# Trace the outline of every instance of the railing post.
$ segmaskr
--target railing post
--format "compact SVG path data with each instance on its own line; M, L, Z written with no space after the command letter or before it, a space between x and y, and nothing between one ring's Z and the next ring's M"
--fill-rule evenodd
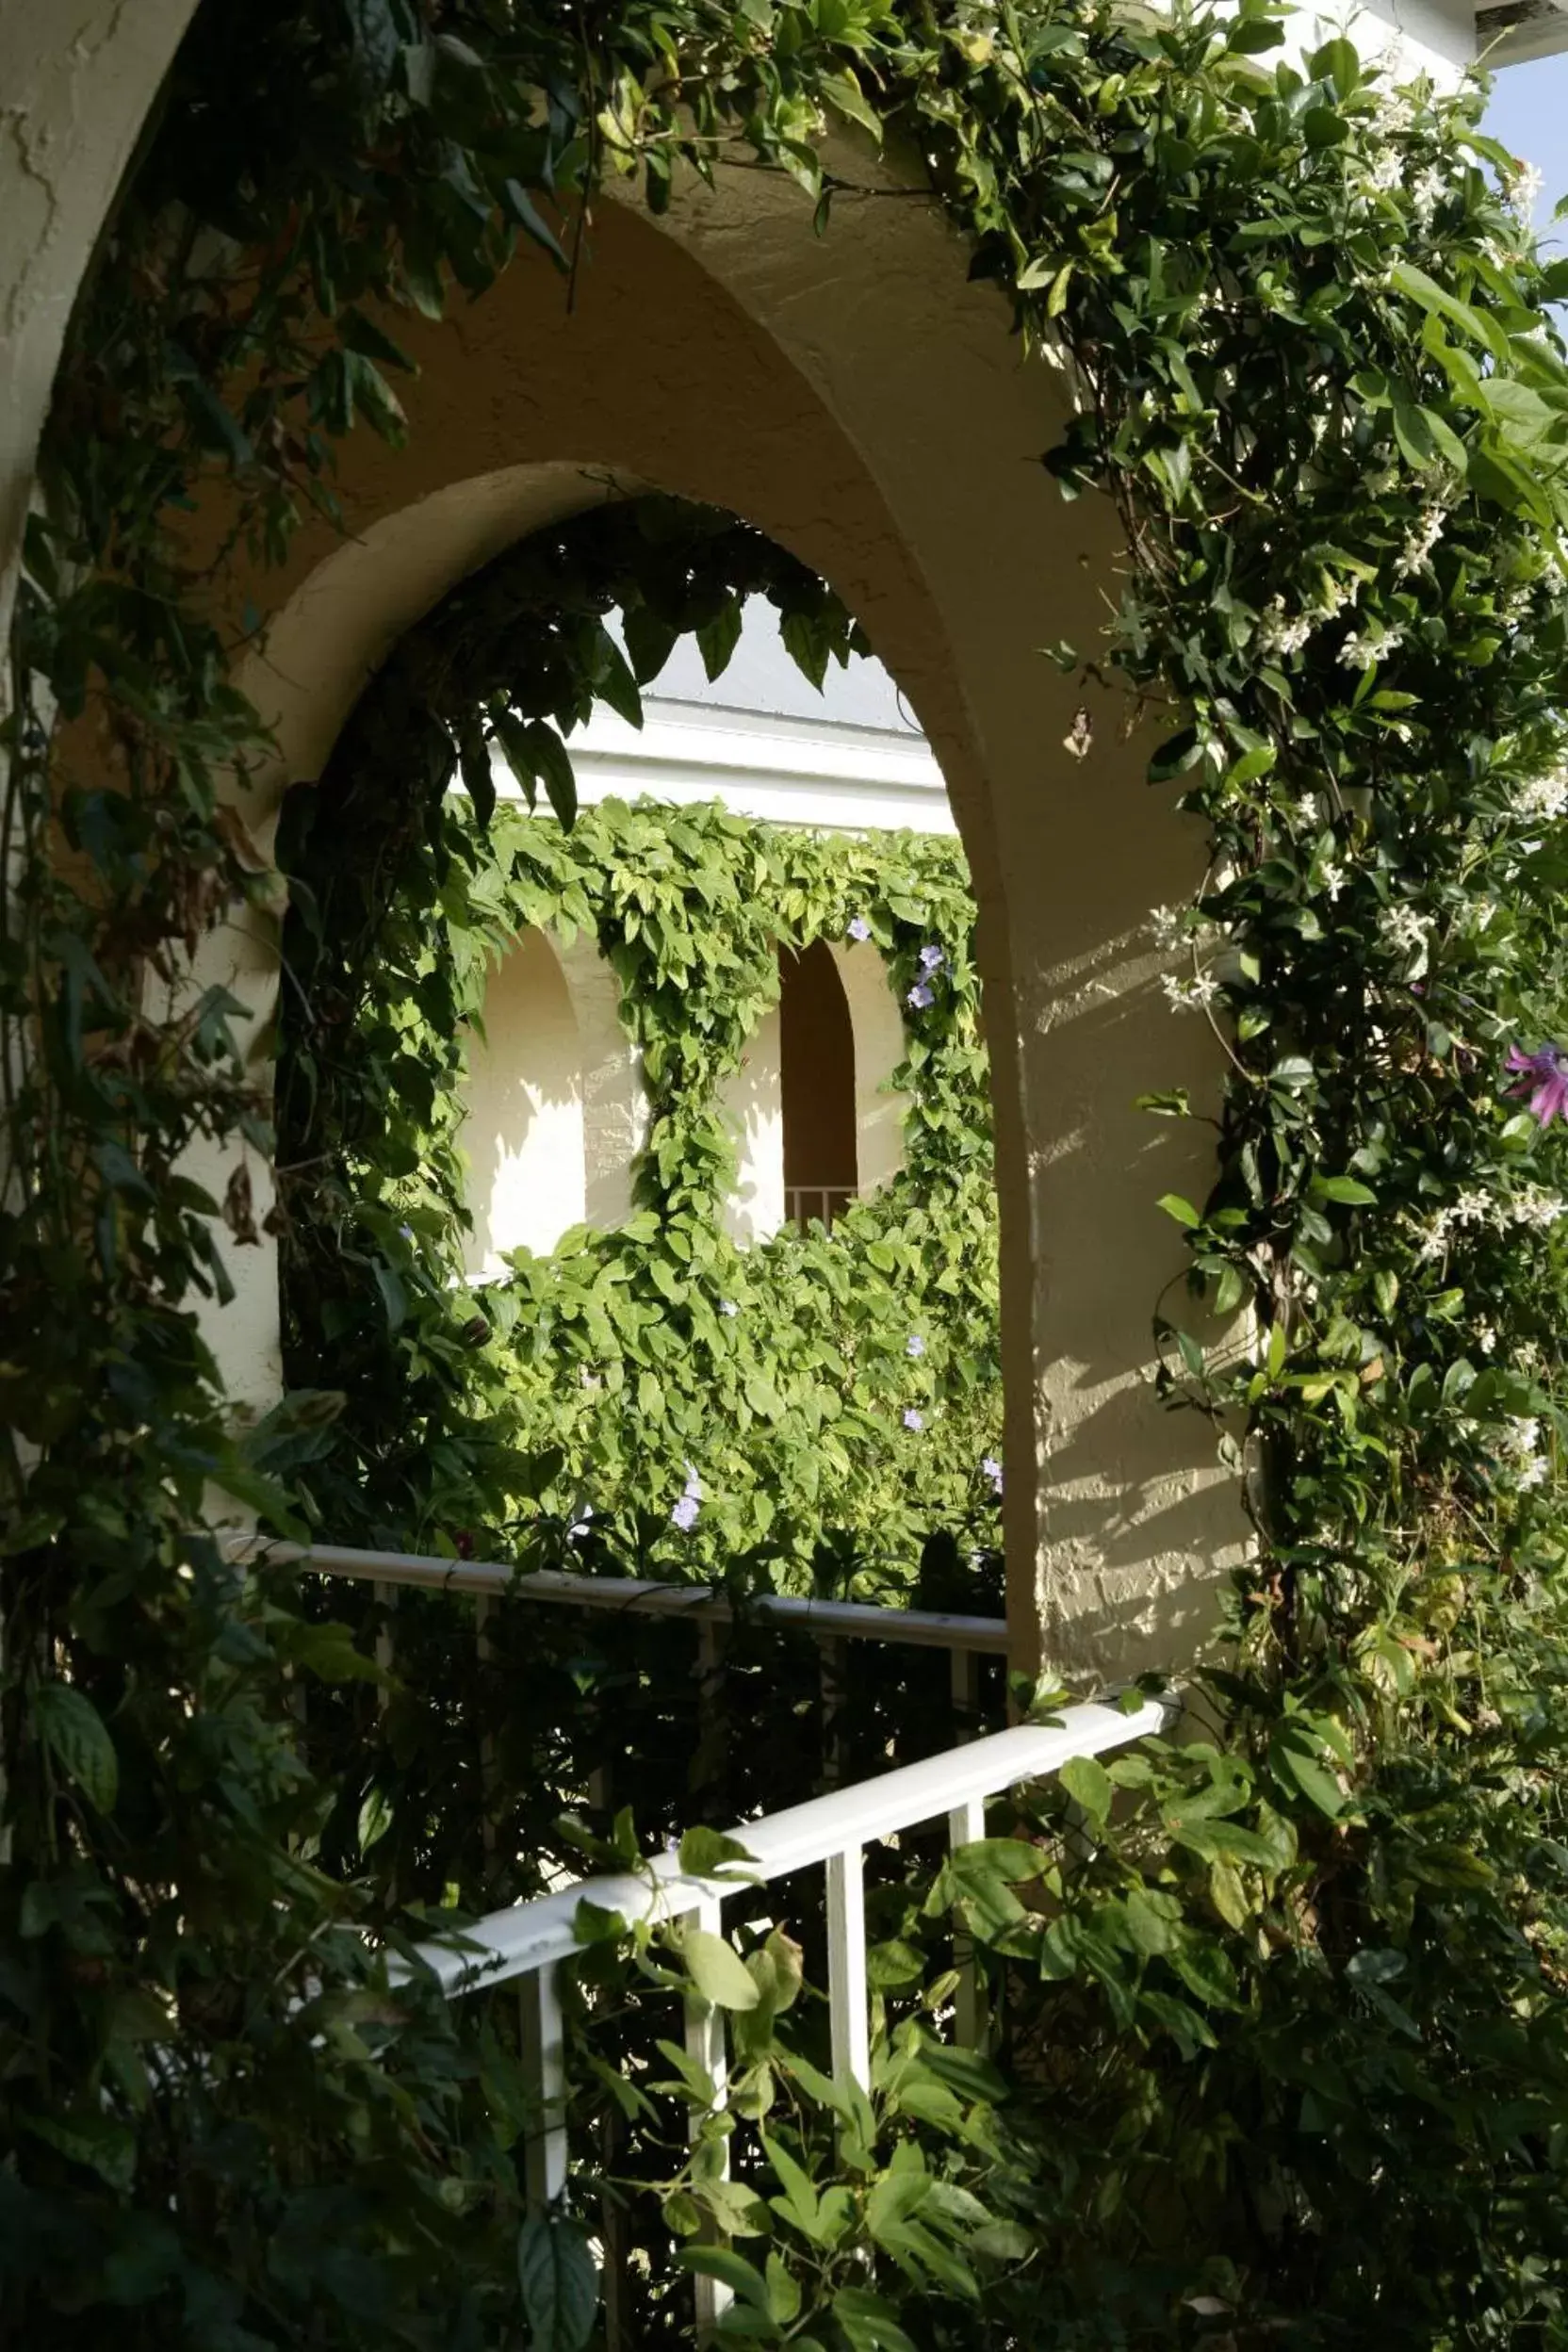
M685 2046L690 2058L710 2080L713 2092L711 2112L724 2112L727 2105L727 2056L724 2011L716 2005L689 1998L686 2006ZM698 2274L694 2278L698 2339L709 2337L733 2298L731 2290L720 2280ZM686 1926L717 1936L723 1933L722 1901L707 1897L683 1919ZM702 2118L694 2104L688 2111L688 2142L694 2146L699 2137ZM729 2154L727 2138L720 2146L717 2178L729 2179Z
M394 1670L396 1651L391 1617L397 1607L397 1588L391 1583L377 1580L373 1587L374 1596L384 1613L377 1632L374 1656L377 1666L384 1675ZM389 1694L384 1683L377 1685L376 1707L378 1717L384 1714L389 1705Z
M697 1802L698 1818L702 1818L716 1795L722 1797L726 1782L722 1740L722 1706L726 1670L721 1624L706 1617L697 1622L697 1654L694 1673L696 1685L696 1738L694 1748L692 1790Z
M984 2006L977 1973L972 1938L956 1919L952 1952L958 1981L955 1992L955 2034L959 2047L978 2048L985 2029ZM950 1811L946 1819L950 1850L979 1841L985 1835L985 1800L974 1797Z
M959 1743L967 1743L976 1736L980 1708L980 1658L978 1653L971 1649L956 1647L950 1651L950 1687L956 1736Z
M496 1810L497 1770L494 1740L487 1730L482 1732L480 1742L480 1767L482 1807L481 1824L482 1843L487 1870L493 1862L498 1843ZM487 1670L494 1655L488 1627L494 1601L483 1593L475 1598L476 1654L481 1674L481 1709L487 1707L489 1696Z
M829 2001L833 2077L857 2082L866 2091L870 2086L870 2029L865 1932L863 1851L858 1844L826 1858Z
M843 1639L819 1637L823 1775L825 1789L835 1789L843 1778L844 1750L841 1726L847 1705L848 1644Z
M520 2047L524 2067L541 2105L540 2122L525 2143L525 2188L530 2207L544 2210L552 2207L564 2190L567 2173L566 2090L564 2032L556 1965L533 1969L519 1980Z

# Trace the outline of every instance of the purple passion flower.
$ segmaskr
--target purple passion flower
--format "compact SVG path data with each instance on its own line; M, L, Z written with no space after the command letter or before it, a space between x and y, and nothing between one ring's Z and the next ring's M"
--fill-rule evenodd
M1560 1115L1568 1125L1568 1053L1554 1043L1547 1043L1532 1054L1523 1054L1517 1047L1511 1049L1507 1064L1508 1070L1520 1074L1520 1083L1508 1089L1514 1098L1529 1097L1529 1107L1544 1128Z

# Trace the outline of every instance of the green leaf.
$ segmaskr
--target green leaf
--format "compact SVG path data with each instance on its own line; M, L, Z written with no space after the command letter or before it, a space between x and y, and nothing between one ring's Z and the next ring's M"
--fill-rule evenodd
M1358 1180L1343 1175L1315 1175L1310 1188L1315 1197L1341 1203L1354 1205L1376 1205L1377 1196L1373 1189Z
M742 1843L710 1827L697 1825L683 1833L679 1845L679 1868L687 1877L703 1878L722 1872L724 1876L743 1880L748 1873L723 1867L737 1863L745 1864L754 1859Z
M706 1930L687 1926L680 1939L680 1950L688 1972L703 1997L716 2007L744 2013L759 2007L760 1988L728 1941Z
M834 2297L832 2311L852 2352L917 2352L917 2348L901 2326L894 2311L881 2298L864 2288L849 2287L841 2289Z
M1094 1756L1070 1758L1061 1768L1058 1777L1063 1788L1097 1826L1102 1826L1108 1819L1114 1795L1113 1786L1103 1765Z
M721 2246L682 2246L677 2250L677 2260L686 2269L719 2280L757 2310L771 2316L768 2285L762 2274L734 2249Z
M359 1847L362 1854L368 1853L390 1829L394 1817L394 1807L391 1800L384 1790L374 1784L363 1800L358 1816L357 1834Z
M1198 1228L1202 1221L1200 1212L1182 1196L1168 1194L1161 1197L1156 1204L1177 1222L1189 1230Z
M569 831L576 821L578 803L575 775L566 747L557 730L545 719L530 720L525 730L529 751L536 772L543 782L550 807L564 828Z
M599 2281L585 2229L562 2215L532 2213L523 2221L517 2237L516 2266L524 2315L530 2331L530 2352L582 2352L594 2330L599 2301Z
M37 1687L32 1705L33 1721L42 1742L62 1769L101 1814L113 1812L118 1793L118 1758L111 1737L92 1702L76 1686L53 1678Z

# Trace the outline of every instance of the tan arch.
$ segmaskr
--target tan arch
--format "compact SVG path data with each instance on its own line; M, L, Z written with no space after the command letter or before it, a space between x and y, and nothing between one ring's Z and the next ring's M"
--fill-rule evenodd
M1204 1188L1202 1130L1148 1121L1132 1108L1138 1092L1186 1082L1200 1100L1213 1090L1216 1052L1204 1027L1166 1015L1145 925L1149 906L1188 891L1201 868L1200 838L1142 782L1143 748L1122 739L1122 706L1096 691L1087 760L1065 752L1077 694L1037 650L1064 634L1090 645L1116 583L1116 519L1102 501L1063 506L1037 461L1062 421L1060 379L1021 362L1001 304L966 282L964 251L923 203L868 200L843 206L821 241L792 190L743 173L657 227L626 206L602 205L575 312L545 268L521 264L483 301L437 328L399 322L425 371L407 390L412 446L396 455L361 434L345 450L340 485L351 538L302 532L288 572L237 580L234 593L275 615L270 645L250 678L285 747L273 784L317 772L354 695L400 629L474 565L528 529L598 498L647 483L743 514L831 579L858 613L923 726L945 773L976 886L997 1115L1003 1236L1012 1620L1018 1655L1117 1671L1181 1658L1211 1618L1213 1578L1240 1539L1233 1490L1197 1417L1165 1415L1150 1394L1151 1310L1184 1261L1156 1197ZM215 1318L214 1337L242 1396L266 1396L269 1269L246 1251L245 1306ZM213 943L208 967L233 966L265 998L270 946L229 936Z

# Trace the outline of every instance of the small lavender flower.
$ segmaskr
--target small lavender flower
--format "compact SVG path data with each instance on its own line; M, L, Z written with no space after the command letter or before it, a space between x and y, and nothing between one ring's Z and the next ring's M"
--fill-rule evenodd
M1520 1084L1507 1089L1515 1099L1529 1096L1529 1107L1544 1128L1549 1125L1555 1117L1561 1116L1568 1125L1568 1053L1554 1043L1545 1043L1533 1054L1523 1054L1516 1046L1510 1051L1507 1067L1510 1071L1525 1073Z
M1003 1494L1004 1482L1003 1463L997 1458L988 1455L982 1459L980 1465L981 1475L989 1484L995 1495L999 1496Z
M924 981L915 984L907 992L906 1002L908 1006L918 1009L928 1009L935 1002L934 991Z
M412 1242L415 1238L413 1227L405 1223L400 1226L399 1230L400 1237L408 1242Z
M719 1313L727 1318L732 1318L738 1315L739 1310L736 1302L728 1298L719 1300Z
M700 1510L698 1498L688 1494L681 1496L671 1512L671 1523L682 1532L690 1532L695 1523Z
M939 944L928 943L920 949L919 961L923 972L934 975L944 969L946 961L945 952Z
M871 938L871 924L864 915L858 915L848 923L847 931L852 939L863 942Z
M906 1342L906 1353L912 1358L922 1358L926 1352L926 1341L921 1333L911 1333Z
M907 1429L918 1432L924 1429L924 1415L916 1408L910 1407L904 1410L903 1416L903 1426Z

